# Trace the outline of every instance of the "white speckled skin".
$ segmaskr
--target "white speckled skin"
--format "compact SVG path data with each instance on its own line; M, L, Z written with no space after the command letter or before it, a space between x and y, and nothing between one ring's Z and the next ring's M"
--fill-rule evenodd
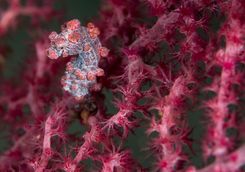
M51 47L48 49L56 53L57 58L61 56L78 55L77 57L72 59L67 65L67 70L66 68L65 74L62 78L61 82L63 86L63 89L73 95L76 99L80 99L89 94L89 90L96 82L96 74L99 69L104 71L98 67L98 63L100 55L98 50L102 46L97 36L93 38L89 35L88 28L80 26L76 29L71 30L65 27L61 29L63 31L59 34L53 32L51 38L50 37L51 43ZM79 39L73 42L69 40L69 35L75 33L76 33ZM92 77L88 78L88 74L91 74ZM85 46L89 47L87 50ZM80 78L78 74L82 75Z

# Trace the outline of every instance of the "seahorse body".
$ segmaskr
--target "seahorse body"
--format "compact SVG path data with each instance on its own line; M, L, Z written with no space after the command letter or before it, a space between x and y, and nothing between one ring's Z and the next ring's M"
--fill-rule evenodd
M49 59L56 59L62 56L66 57L70 55L79 55L75 58L72 58L70 62L67 63L65 74L61 79L61 83L65 91L69 92L77 99L81 99L85 96L89 94L89 89L96 84L96 76L104 76L104 70L98 67L100 57L104 57L108 55L108 48L102 47L98 37L99 33L99 29L90 22L87 27L80 26L80 22L76 19L75 19L66 23L62 28L62 32L58 35L56 32L52 32L49 37L51 41L51 47L47 50Z

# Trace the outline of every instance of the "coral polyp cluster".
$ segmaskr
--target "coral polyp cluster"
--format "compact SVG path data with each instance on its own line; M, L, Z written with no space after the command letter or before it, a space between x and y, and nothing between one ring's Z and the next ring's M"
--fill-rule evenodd
M69 62L68 62L66 67L65 76L62 77L61 82L65 91L67 91L73 95L77 100L83 99L96 84L96 77L104 75L104 70L98 67L99 58L108 56L108 48L102 47L98 37L100 33L99 29L92 24L93 23L88 23L87 27L81 26L79 20L73 19L62 26L62 31L59 35L55 32L52 32L49 36L51 43L51 47L47 50L47 54L50 59L57 59L62 56L65 57L73 55L78 55L74 58Z

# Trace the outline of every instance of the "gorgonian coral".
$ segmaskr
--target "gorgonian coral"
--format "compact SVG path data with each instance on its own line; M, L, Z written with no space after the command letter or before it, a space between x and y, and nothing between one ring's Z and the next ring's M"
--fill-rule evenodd
M127 172L142 171L181 172L239 172L244 170L245 157L244 134L244 68L245 4L243 0L187 0L183 1L169 0L105 0L97 19L86 25L75 18L64 23L59 34L46 29L42 22L49 21L63 13L52 6L52 1L27 0L26 2L11 0L9 5L2 9L0 15L0 34L4 39L13 33L7 28L15 29L21 22L17 16L30 15L30 25L36 29L28 30L32 39L29 49L31 57L26 63L22 73L18 75L21 81L17 85L7 80L1 81L0 114L0 124L8 134L3 138L12 144L0 155L0 171L19 171L23 172L64 171L70 172L77 171ZM0 43L0 62L8 51L5 44ZM43 21L40 14L47 14Z

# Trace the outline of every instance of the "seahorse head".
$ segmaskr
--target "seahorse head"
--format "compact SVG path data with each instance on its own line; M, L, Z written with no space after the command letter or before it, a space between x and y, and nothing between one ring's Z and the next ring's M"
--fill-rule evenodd
M61 33L53 32L49 35L49 38L51 42L51 46L50 47L47 51L48 57L52 59L56 59L60 57L66 57L70 55L74 55L79 54L79 50L80 52L82 47L81 44L83 37L84 39L84 34L83 34L81 25L80 24L79 20L75 19L73 19L64 24L61 29L62 29Z

